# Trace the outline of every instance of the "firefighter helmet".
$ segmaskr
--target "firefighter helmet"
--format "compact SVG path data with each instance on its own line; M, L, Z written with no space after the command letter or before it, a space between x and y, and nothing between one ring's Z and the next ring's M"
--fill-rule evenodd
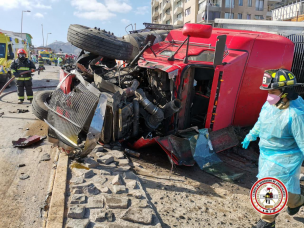
M294 74L291 72L285 69L275 69L273 70L266 70L264 73L263 82L261 87L260 85L260 89L263 90L283 89L284 88L296 86L302 84L297 84L296 78Z
M17 53L18 55L21 54L25 54L26 56L26 51L23 49L18 49Z

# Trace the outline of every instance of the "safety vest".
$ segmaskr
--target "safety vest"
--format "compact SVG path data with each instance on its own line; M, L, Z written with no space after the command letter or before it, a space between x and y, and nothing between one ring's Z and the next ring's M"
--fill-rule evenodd
M39 65L43 65L44 64L44 60L41 58L39 58L38 61Z
M28 71L32 69L36 69L36 68L33 62L27 59L25 61L21 61L18 59L17 59L13 61L11 65L11 72L13 73L16 78L16 80L20 80L24 81L32 79L31 78L31 73L26 74L19 77L20 76L19 74L25 71Z

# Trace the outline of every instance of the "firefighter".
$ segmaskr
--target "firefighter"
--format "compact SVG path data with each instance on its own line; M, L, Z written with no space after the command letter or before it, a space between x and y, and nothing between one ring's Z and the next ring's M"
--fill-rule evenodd
M60 56L58 59L59 66L62 67L63 65L63 60Z
M54 56L54 61L56 67L58 65L58 61L57 56Z
M13 73L16 79L17 88L18 94L18 104L22 104L24 100L24 88L25 86L27 97L27 98L32 104L33 95L32 86L32 82L31 73L20 75L20 73L34 69L36 69L35 65L32 61L27 58L25 50L21 49L20 48L17 52L18 58L13 61L11 65L11 70Z
M39 68L44 69L45 69L44 65L44 61L42 57L40 55L38 59ZM40 71L38 71L38 76L40 73Z
M304 197L301 193L299 177L304 156L304 137L303 133L304 125L304 100L295 92L294 87L298 85L293 72L283 69L265 71L262 85L259 89L268 91L267 101L262 108L257 122L242 143L244 148L247 149L250 142L256 140L258 136L260 139L259 145L260 149L259 168L258 178L272 177L278 179L284 183L288 191L287 213L294 216L304 204ZM262 214L260 219L256 227L261 228L275 227L275 219L276 215L266 215Z

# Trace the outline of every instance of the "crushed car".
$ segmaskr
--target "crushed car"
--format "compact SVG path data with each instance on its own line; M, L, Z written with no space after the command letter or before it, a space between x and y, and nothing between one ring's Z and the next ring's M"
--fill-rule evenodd
M60 81L55 91L47 91L39 97L44 100L43 115L36 116L49 124L49 138L59 140L62 147L82 157L90 153L99 141L103 143L119 142L133 149L137 149L157 143L167 154L171 161L178 165L194 165L192 146L185 143L188 131L205 128L209 130L213 151L218 152L237 145L238 141L231 126L251 126L256 122L261 108L266 99L267 92L259 90L264 71L268 69L286 68L290 69L293 61L294 45L289 39L278 35L267 33L215 28L208 24L192 24L188 23L181 28L171 26L147 24L145 30L134 32L121 38L115 37L112 33L79 25L71 25L68 32L68 41L83 50L74 65L65 67L60 70ZM115 60L124 60L127 64L117 65ZM37 106L37 102L33 102L33 106Z

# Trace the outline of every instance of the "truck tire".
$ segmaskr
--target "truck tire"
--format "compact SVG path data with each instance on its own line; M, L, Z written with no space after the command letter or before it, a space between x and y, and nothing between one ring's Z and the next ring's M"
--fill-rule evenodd
M73 24L69 26L67 38L70 43L75 46L79 48L97 55L114 59L124 60L128 60L132 59L133 45L118 38L113 35L111 35L106 32L80 25Z
M46 91L40 91L35 94L32 103L32 110L34 115L41 120L47 119L48 112L48 108L47 107L44 103L46 101L47 101L50 96L52 92L53 91L48 90Z

